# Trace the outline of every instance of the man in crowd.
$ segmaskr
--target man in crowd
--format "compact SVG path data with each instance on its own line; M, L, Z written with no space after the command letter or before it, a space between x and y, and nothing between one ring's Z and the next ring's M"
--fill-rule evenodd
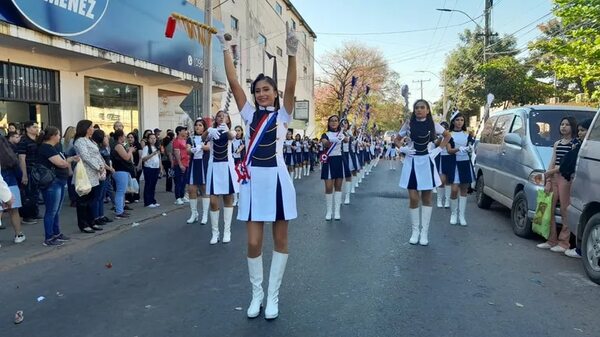
M19 162L22 174L21 182L24 189L24 198L22 207L19 210L24 224L31 224L36 222L35 219L38 218L39 213L38 204L38 189L33 182L29 180L31 169L36 162L37 152L38 145L36 141L39 131L38 123L34 121L29 121L24 123L25 133L21 138L17 147L17 153L19 158Z

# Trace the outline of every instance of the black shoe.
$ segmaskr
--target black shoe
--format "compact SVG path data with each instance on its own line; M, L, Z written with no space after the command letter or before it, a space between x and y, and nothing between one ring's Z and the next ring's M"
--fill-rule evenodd
M23 218L21 221L22 224L28 225L32 225L37 223L37 221L33 219L29 218Z
M119 214L115 215L115 219L124 219L129 218L129 215L125 213L121 213L123 214Z
M113 220L105 216L104 215L101 219L100 217L100 220L106 223L114 222L113 221Z
M94 225L100 226L104 226L106 223L99 218L100 219L95 219L94 221Z
M83 233L95 233L95 231L90 227L86 227L82 229L79 230Z
M70 238L65 235L61 233L61 234L56 235L54 238L54 239L59 241L64 242L70 241Z
M102 231L103 229L102 227L96 224L95 224L91 226L92 229L96 231Z
M126 205L124 206L124 210L130 210L128 211L134 210L132 208Z

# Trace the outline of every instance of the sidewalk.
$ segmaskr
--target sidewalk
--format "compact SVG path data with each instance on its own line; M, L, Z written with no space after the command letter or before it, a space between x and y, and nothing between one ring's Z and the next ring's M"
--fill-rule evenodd
M3 225L4 229L0 231L0 272L19 265L69 252L110 238L125 230L133 228L132 224L142 222L153 218L165 216L174 211L188 208L188 204L180 205L174 205L174 193L165 191L165 179L160 179L157 186L156 199L161 206L157 208L144 208L142 199L137 203L128 204L133 210L129 212L131 216L127 219L117 220L104 226L104 230L93 234L81 233L77 227L76 218L76 207L70 207L70 202L66 196L61 212L60 226L63 233L72 239L59 247L49 247L43 246L44 235L43 220L37 220L37 224L29 225L22 224L22 230L27 238L25 242L18 244L13 243L14 233L8 214L3 215ZM113 204L109 203L105 205L105 215L113 220L114 212L110 210ZM40 205L40 215L44 215L44 205ZM143 191L143 180L141 186Z

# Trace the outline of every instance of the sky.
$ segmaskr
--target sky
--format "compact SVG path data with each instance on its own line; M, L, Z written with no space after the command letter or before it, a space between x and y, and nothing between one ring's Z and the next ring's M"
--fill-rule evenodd
M440 99L443 91L439 77L447 54L459 44L459 34L467 28L475 30L476 26L466 15L456 12L439 12L435 8L445 8L463 10L480 25L484 24L483 13L485 0L323 0L292 0L294 5L317 36L314 55L317 61L330 52L342 46L345 41L357 42L382 51L391 68L400 74L401 82L409 86L412 98L420 97L420 83L412 81L431 80L423 83L423 97L432 102ZM512 35L517 38L517 47L525 49L527 42L538 37L540 33L536 26L552 18L551 9L553 5L552 0L493 0L491 30L501 36ZM320 68L316 61L315 66L315 76L319 75ZM387 32L400 32L391 34L383 34ZM423 74L416 71L428 71ZM364 33L379 33L366 35Z

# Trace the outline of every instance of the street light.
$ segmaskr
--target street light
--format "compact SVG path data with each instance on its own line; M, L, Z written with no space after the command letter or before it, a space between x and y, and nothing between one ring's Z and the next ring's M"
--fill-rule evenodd
M466 16L481 29L483 30L483 27L474 20L470 15L463 11L455 9L442 8L438 8L435 10L445 12L457 12L462 14Z
M443 118L445 118L447 114L447 108L448 110L446 99L447 101L447 88L445 83L445 79L439 78L441 77L431 71L423 70L415 70L415 72L420 73L428 73L434 76L439 79L442 83L443 88L443 96L442 100L443 108Z

